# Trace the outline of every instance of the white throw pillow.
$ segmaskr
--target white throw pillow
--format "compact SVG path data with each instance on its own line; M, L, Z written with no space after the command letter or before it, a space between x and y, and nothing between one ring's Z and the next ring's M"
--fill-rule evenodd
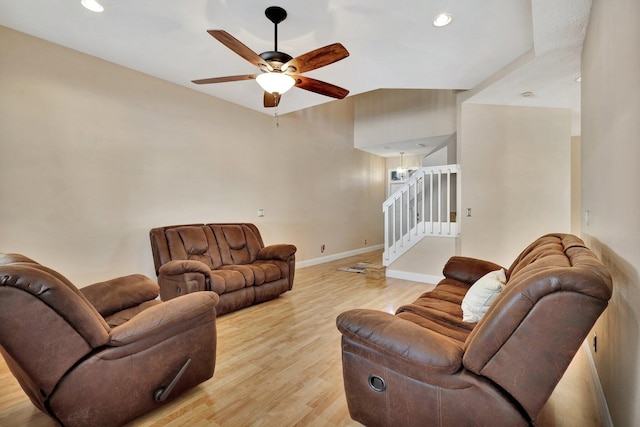
M467 322L476 323L485 315L489 307L503 289L507 281L504 269L500 269L486 274L475 282L468 291L463 300L461 306L463 313L463 321Z

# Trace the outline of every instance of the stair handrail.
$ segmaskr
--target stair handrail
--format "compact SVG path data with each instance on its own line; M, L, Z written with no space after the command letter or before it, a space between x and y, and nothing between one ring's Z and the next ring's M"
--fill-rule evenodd
M383 204L384 222L384 245L383 264L388 265L423 238L427 236L434 236L455 237L459 235L459 228L456 220L451 221L451 206L452 200L458 201L457 194L452 194L460 188L460 166L456 164L423 167L414 172L405 182L403 186L392 193ZM455 191L452 191L452 177L455 173L456 178ZM446 218L442 218L443 209L446 205ZM437 184L437 195L434 195L434 188ZM442 176L447 176L444 184ZM437 219L434 213L434 207L437 213ZM443 195L443 185L446 189Z

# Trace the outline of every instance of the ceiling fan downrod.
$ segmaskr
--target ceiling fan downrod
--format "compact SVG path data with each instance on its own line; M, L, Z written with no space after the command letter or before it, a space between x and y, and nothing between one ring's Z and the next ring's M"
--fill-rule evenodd
M274 51L277 52L278 50L278 24L286 19L287 13L283 8L276 6L271 6L266 9L265 12L266 17L274 24Z

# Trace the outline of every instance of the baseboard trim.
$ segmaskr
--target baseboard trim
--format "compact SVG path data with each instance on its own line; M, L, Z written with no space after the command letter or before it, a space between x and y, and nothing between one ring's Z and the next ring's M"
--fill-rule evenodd
M383 249L384 245L380 244L341 253L333 254L317 258L301 261L300 262L296 261L296 269L317 265L345 258L379 250Z
M386 277L401 279L405 280L431 284L436 284L440 282L444 277L444 276L429 275L425 274L415 273L398 270L391 270L387 268L386 271Z
M583 343L583 347L590 370L591 375L595 390L597 407L603 427L614 427L614 426L601 383L589 345L588 338Z

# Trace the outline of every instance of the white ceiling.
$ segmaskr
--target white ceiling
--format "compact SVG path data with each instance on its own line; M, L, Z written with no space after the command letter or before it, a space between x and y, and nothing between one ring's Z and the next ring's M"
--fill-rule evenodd
M514 105L533 105L570 108L579 116L579 85L574 80L580 73L580 49L592 0L404 0L400 1L364 0L99 0L106 10L102 13L91 12L82 7L79 0L0 0L0 25L8 27L267 114L273 114L273 110L262 108L262 89L252 80L198 86L191 83L193 79L255 73L257 69L206 33L207 29L224 29L257 53L273 50L273 25L263 14L268 6L277 5L287 9L288 18L278 26L280 50L294 57L334 42L341 42L351 53L346 59L305 75L349 89L351 96L381 88L430 89L471 89L534 48L535 53L523 66L493 83L474 96L469 102ZM283 96L278 112L283 114L334 100L294 87ZM440 11L453 14L453 23L443 28L433 27L432 20ZM524 98L518 95L525 91L533 91L535 96Z

